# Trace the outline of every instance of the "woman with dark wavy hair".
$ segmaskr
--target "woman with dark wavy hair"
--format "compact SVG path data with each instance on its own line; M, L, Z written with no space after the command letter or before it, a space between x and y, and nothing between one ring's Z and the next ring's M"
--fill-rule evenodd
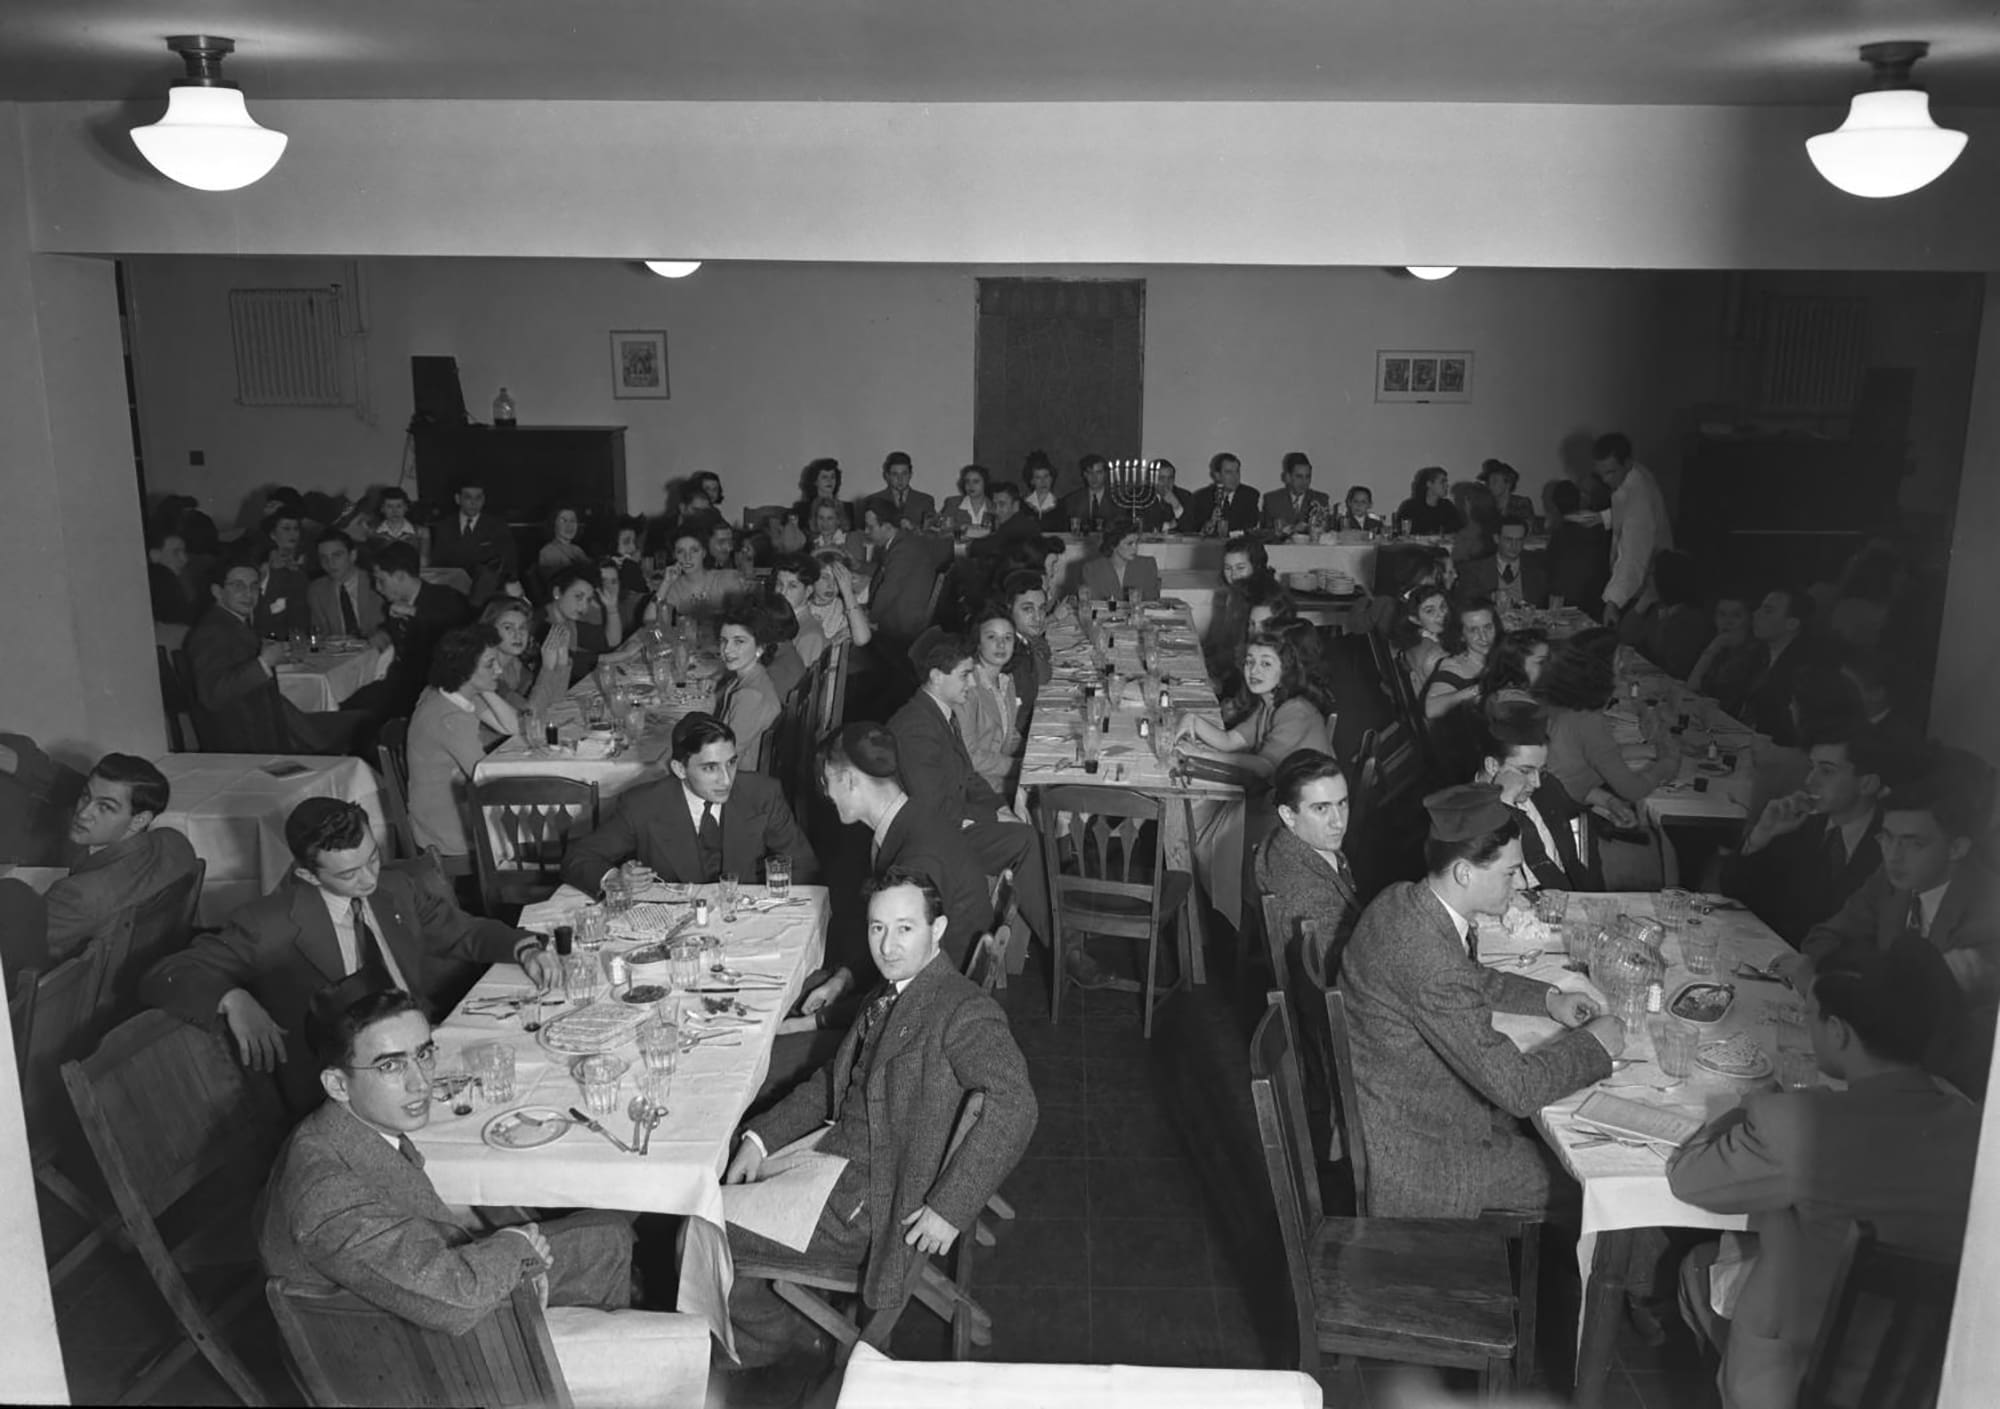
M1465 524L1459 509L1450 499L1450 480L1448 472L1442 466L1427 466L1413 474L1410 496L1397 509L1394 522L1399 529L1407 522L1411 534L1418 536L1438 536L1456 534Z
M1426 718L1435 721L1461 704L1469 704L1477 699L1488 658L1497 638L1497 620L1492 600L1481 597L1465 602L1454 612L1442 642L1445 653L1427 677L1421 697Z
M1531 702L1533 688L1553 650L1546 633L1536 627L1505 632L1488 656L1480 687L1481 704L1490 712L1497 705Z
M1433 582L1419 585L1407 595L1401 612L1390 633L1391 641L1402 661L1413 692L1420 698L1435 668L1449 653L1443 639L1452 619L1451 595L1443 585Z
M441 856L469 855L467 820L473 771L491 748L520 731L519 715L501 695L501 654L498 634L490 624L453 629L441 638L432 655L429 684L414 708L407 731L408 807L417 845L436 848Z
M820 504L831 504L838 516L840 529L844 533L854 529L853 518L848 507L840 498L843 479L842 470L836 458L824 457L810 461L800 473L801 500L794 507L799 526L810 531L815 522L814 511ZM727 562L716 566L727 567Z

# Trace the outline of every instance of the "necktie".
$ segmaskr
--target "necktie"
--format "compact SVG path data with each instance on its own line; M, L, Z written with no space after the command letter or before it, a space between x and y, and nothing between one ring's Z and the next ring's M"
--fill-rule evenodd
M1917 939L1926 939L1925 927L1920 896L1913 894L1910 901L1906 921L1906 932L1909 937Z
M882 991L872 999L863 1014L860 1023L861 1032L856 1051L856 1070L864 1073L868 1070L886 1025L886 1018L897 996L894 986L885 985Z
M1466 951L1470 960L1475 964L1479 963L1479 950L1476 927L1468 925L1465 938Z
M713 883L719 880L723 867L723 849L721 832L715 804L705 802L697 838L703 883Z
M1842 834L1838 827L1827 825L1823 844L1829 871L1829 878L1837 881L1844 872L1848 859Z
M462 534L467 536L471 535L476 519L468 517L462 520Z
M357 896L351 902L351 918L356 948L357 964L355 972L366 977L370 992L397 987L390 974L376 938L368 925L364 901Z
M344 630L349 636L359 636L361 632L358 616L354 605L352 584L344 584L338 590Z
M417 1169L422 1170L425 1165L424 1157L407 1135L398 1135L398 1149L402 1157Z
M899 491L894 497L894 505L899 514L904 505L904 495Z
M1514 567L1510 564L1502 567L1501 577L1503 582L1510 585L1516 580L1516 572Z

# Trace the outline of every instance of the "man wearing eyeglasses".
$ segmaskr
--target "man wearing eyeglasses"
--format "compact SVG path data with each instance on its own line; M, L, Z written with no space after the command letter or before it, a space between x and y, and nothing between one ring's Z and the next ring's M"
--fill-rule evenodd
M444 960L521 964L532 981L545 985L550 975L537 936L494 921L468 917L441 883L427 885L421 873L386 869L366 812L355 803L311 797L288 816L284 833L294 861L292 873L269 894L237 911L223 932L199 937L190 947L161 961L141 982L141 1000L198 1025L223 1017L247 1067L278 1072L280 1086L293 1110L307 1110L321 1099L319 1082L304 1046L303 1023L313 993L350 975L366 974L375 988L397 988L423 999Z
M589 1405L695 1402L705 1382L708 1332L702 1320L630 1311L633 1230L628 1214L586 1211L542 1224L505 1222L514 1210L454 1212L439 1198L411 1136L428 1126L437 1051L430 1024L408 992L374 987L358 976L315 994L302 1022L325 1103L299 1123L276 1162L259 1210L259 1250L267 1271L295 1292L324 1295L343 1290L421 1327L460 1336L509 1299L524 1277L536 1281L556 1354L574 1402Z

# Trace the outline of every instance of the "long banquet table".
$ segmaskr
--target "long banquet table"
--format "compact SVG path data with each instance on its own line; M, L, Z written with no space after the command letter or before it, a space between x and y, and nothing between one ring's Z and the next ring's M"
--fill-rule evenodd
M706 1041L683 1053L671 1086L669 1115L653 1133L651 1151L644 1157L623 1153L589 1130L573 1126L559 1141L535 1150L488 1148L481 1132L502 1109L541 1105L565 1111L582 1103L566 1057L549 1052L513 1018L476 1017L466 1011L480 999L528 991L523 971L513 964L494 965L437 1031L447 1068L470 1044L500 1041L516 1053L515 1100L455 1117L443 1103L434 1104L431 1124L415 1138L440 1197L453 1204L577 1207L677 1214L688 1218L678 1307L705 1317L724 1346L732 1345L726 1308L733 1270L726 1241L721 1183L738 1123L763 1083L779 1024L823 956L829 902L822 886L793 886L793 903L772 909L741 912L735 924L712 923L707 931L723 939L725 959L735 968L780 976L780 989L743 996L758 1020L735 1046ZM522 927L545 933L590 902L567 885L550 899L523 910ZM619 1090L619 1115L606 1120L607 1128L624 1135L631 1125L622 1113L640 1063L629 1042L613 1051L633 1064ZM627 952L637 941L612 939L600 955ZM745 900L762 901L763 887L744 887Z
M1603 1082L1542 1108L1533 1123L1582 1190L1582 1224L1577 1256L1586 1291L1579 1330L1576 1401L1596 1404L1609 1369L1633 1230L1652 1227L1741 1229L1745 1218L1699 1209L1676 1198L1667 1185L1664 1155L1652 1149L1593 1142L1590 1133L1570 1120L1583 1100L1597 1088L1707 1121L1733 1107L1755 1085L1706 1074L1700 1068L1665 1092L1651 1088L1671 1083L1656 1064L1649 1033L1629 1032L1624 1056L1634 1060ZM1774 1062L1781 1043L1776 1018L1801 1012L1800 997L1785 984L1733 976L1738 960L1763 965L1791 950L1761 921L1734 902L1711 900L1719 907L1698 919L1722 938L1716 973L1702 979L1735 986L1735 1002L1719 1022L1702 1030L1702 1041L1748 1033ZM1563 939L1530 932L1519 938L1482 918L1478 934L1480 961L1573 991L1595 991L1584 977L1566 970ZM1550 1018L1496 1014L1495 1026L1526 1051L1560 1031ZM1569 906L1594 906L1602 914L1656 915L1656 896L1628 893L1570 897ZM1678 934L1667 939L1667 998L1696 977L1685 968Z

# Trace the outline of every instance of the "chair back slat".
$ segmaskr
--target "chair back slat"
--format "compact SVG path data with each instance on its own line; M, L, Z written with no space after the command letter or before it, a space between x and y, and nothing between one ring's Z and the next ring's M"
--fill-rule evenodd
M16 988L8 1002L17 1074L25 1073L34 1023L39 975L37 970L28 967L15 975Z
M39 975L34 1003L34 1020L21 1070L24 1111L32 1142L38 1145L67 1123L60 1071L62 1063L91 1047L97 1030L93 1021L98 989L99 953L93 945Z
M239 1173L268 1163L284 1127L272 1085L250 1078L219 1035L158 1011L147 1011L109 1032L92 1055L65 1063L61 1073L80 1123L123 1215L154 1219L215 1173L228 1169Z
M821 658L825 668L817 687L818 691L815 710L815 736L823 738L841 725L845 711L845 700L850 642L843 641L826 649Z
M1799 1409L1929 1409L1937 1402L1958 1277L1958 1264L1882 1245L1869 1224L1848 1225L1841 1260L1797 1401Z
M1368 1217L1368 1164L1351 1052L1350 1028L1341 991L1331 987L1323 991L1325 1062L1332 1085L1332 1118L1350 1166L1354 1187L1357 1216Z
M482 899L489 915L502 905L531 903L546 898L560 886L562 857L570 835L592 831L598 826L599 798L597 783L550 777L507 777L476 781L472 790L473 831Z
M408 716L387 720L380 728L377 739L377 757L382 786L383 806L398 857L407 858L416 856L418 849L408 806L409 779L407 755Z
M537 1294L525 1279L501 1305L461 1336L428 1330L345 1292L326 1293L291 1288L275 1277L266 1283L266 1298L309 1402L317 1406L366 1406L393 1404L418 1409L444 1409L448 1406L491 1406L495 1409L572 1409L573 1402L559 1365Z
M1268 1183L1276 1211L1291 1292L1300 1368L1311 1375L1319 1369L1319 1352L1309 1250L1321 1220L1318 1191L1292 1039L1283 996L1274 992L1253 1034L1250 1051L1251 1083Z

